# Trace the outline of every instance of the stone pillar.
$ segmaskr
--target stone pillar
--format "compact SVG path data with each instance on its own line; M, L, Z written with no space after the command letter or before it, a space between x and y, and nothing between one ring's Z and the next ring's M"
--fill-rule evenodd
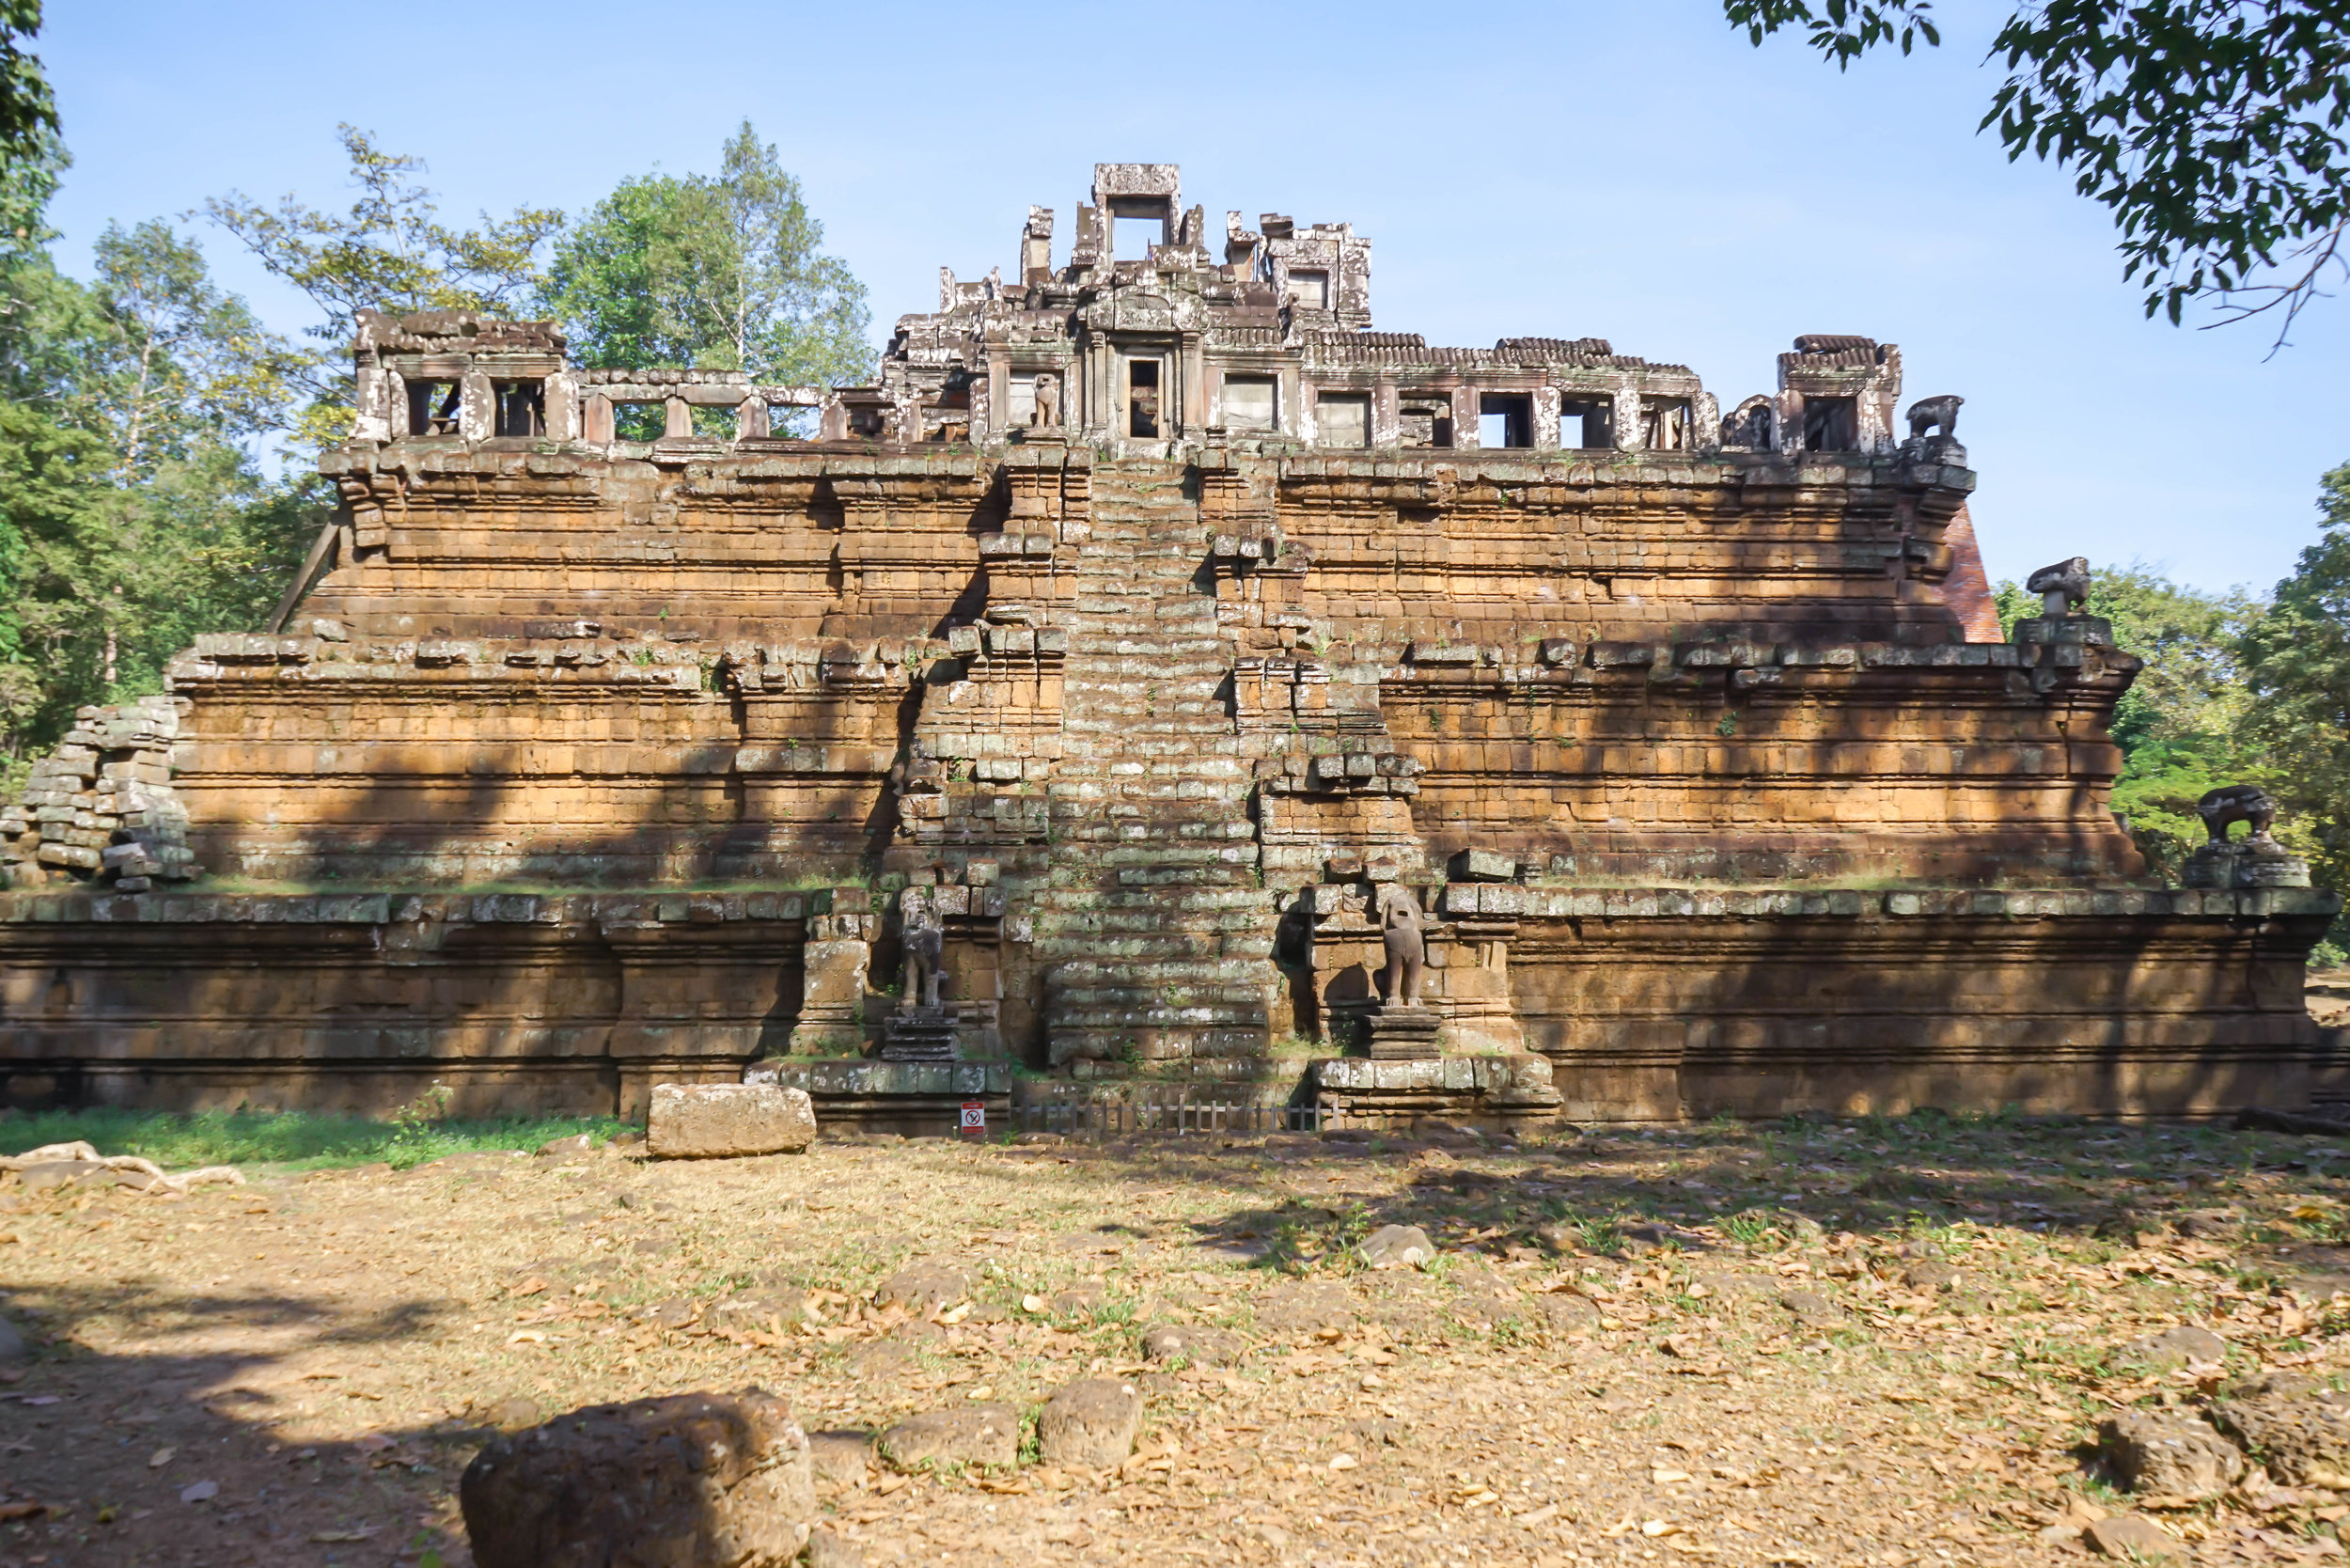
M591 393L586 398L582 415L581 440L592 444L608 444L615 439L614 406L609 397L600 393Z
M1392 447L1400 443L1400 410L1398 389L1393 377L1381 375L1374 385L1371 416L1370 443L1375 447Z
M671 396L665 400L665 425L663 439L689 439L693 434L691 406L682 397Z
M1545 385L1535 390L1531 398L1532 418L1531 441L1537 450L1556 451L1561 447L1560 412L1562 394L1555 385Z
M394 372L368 366L357 370L352 439L358 441L384 441L392 438L391 400L396 396L404 403L402 379Z
M579 390L572 375L559 372L545 379L542 389L544 433L548 439L558 442L570 442L579 439Z
M765 438L771 433L769 406L764 397L751 397L744 400L737 408L736 436L738 440Z
M471 442L491 438L495 429L495 402L494 390L489 376L478 371L471 371L462 377L460 385L459 432L462 439Z
M1720 450L1720 431L1721 416L1717 399L1712 392L1701 391L1690 399L1690 418L1689 449L1694 452L1712 452Z
M1456 448L1478 449L1480 445L1480 389L1471 384L1454 387L1451 396L1453 414L1453 444Z

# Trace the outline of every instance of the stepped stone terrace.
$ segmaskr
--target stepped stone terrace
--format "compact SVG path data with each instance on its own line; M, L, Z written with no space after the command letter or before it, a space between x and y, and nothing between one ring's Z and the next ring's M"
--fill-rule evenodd
M1213 240L1170 165L1103 165L1069 225L1031 208L1010 273L941 277L939 310L901 320L872 385L797 388L713 370L579 368L549 323L360 313L353 438L321 461L343 502L267 633L204 637L171 667L168 699L92 712L0 823L14 891L0 896L0 1070L10 1100L384 1106L441 1080L468 1106L641 1107L654 1081L762 1077L807 1085L828 1118L941 1131L963 1100L1180 1093L1305 1103L1362 1119L1653 1119L1937 1105L2186 1114L2346 1093L2338 1050L2303 1010L2301 966L2336 906L2270 846L2215 850L2190 888L2159 886L2109 808L2112 711L2138 665L2062 592L2002 641L1973 541L1955 396L1904 402L1900 351L1859 336L1800 335L1763 392L1720 399L1687 369L1550 336L1453 350L1371 326L1371 243L1349 227L1230 213Z

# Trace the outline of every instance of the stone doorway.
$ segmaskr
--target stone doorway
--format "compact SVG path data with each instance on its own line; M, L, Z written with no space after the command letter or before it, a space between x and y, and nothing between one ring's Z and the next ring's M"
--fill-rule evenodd
M1154 440L1160 438L1163 361L1156 357L1134 357L1127 360L1127 433L1130 438Z

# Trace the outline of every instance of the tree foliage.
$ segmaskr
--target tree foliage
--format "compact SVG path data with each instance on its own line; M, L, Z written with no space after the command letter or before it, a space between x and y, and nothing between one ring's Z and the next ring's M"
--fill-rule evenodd
M2263 600L2242 588L2217 593L2185 587L2135 564L2096 572L2086 609L2111 620L2117 644L2144 660L2144 666L2117 706L2111 730L2126 760L2113 793L2113 808L2126 817L2136 841L2156 870L2174 881L2186 857L2207 837L2194 805L2205 792L2226 784L2275 782L2276 773L2243 733L2250 704L2240 652L2243 639L2266 612Z
M575 356L592 367L677 366L745 371L763 381L805 384L857 383L872 368L865 290L841 261L822 252L822 226L807 212L799 185L746 119L726 145L716 177L650 175L624 180L556 245L543 294L549 309L566 324Z
M0 753L20 759L61 732L77 706L159 690L164 663L200 631L258 624L319 520L297 488L265 478L242 443L282 419L296 390L285 373L290 349L260 326L243 302L216 289L196 245L158 221L108 229L95 246L93 280L86 285L59 273L45 247L0 258L0 283L15 308L0 320Z
M347 209L317 208L292 195L269 207L234 193L205 203L204 213L310 300L318 314L294 338L271 331L241 299L217 288L197 244L163 220L110 226L96 243L86 284L57 267L42 207L66 159L48 118L0 104L0 215L23 220L0 238L0 769L55 739L80 706L159 690L166 662L201 632L262 625L332 502L302 462L276 477L256 463L257 447L286 435L299 457L347 435L352 393L344 352L356 308L454 308L522 316L555 303L580 324L592 363L670 363L749 370L761 378L803 383L860 377L869 367L863 288L822 246L796 184L746 125L728 145L719 176L624 181L595 212L553 280L540 273L540 255L566 226L560 212L530 207L466 227L444 222L417 159L384 150L367 132L341 128L354 194ZM39 17L24 0L0 0L0 91L39 77L16 45Z
M55 103L39 59L25 48L39 32L43 15L39 0L0 0L0 248L18 248L37 243L39 215L63 164Z
M2282 775L2247 730L2253 704L2246 681L2244 644L2269 611L2265 601L2244 588L2214 592L2179 584L2136 562L2126 567L2095 569L2085 610L2111 621L2116 646L2141 658L2143 666L2117 705L2110 730L2125 760L2110 799L2154 873L2173 882L2206 834L2193 808L2213 788L2238 783L2274 784ZM2004 633L2012 636L2016 620L2042 613L2038 599L2010 581L1995 589ZM2304 852L2311 846L2306 825L2289 820L2284 830Z
M2222 322L2279 312L2278 346L2326 280L2350 274L2344 177L2350 166L2350 3L2329 0L2051 0L2014 10L1990 48L2009 71L1978 129L1995 128L2012 161L2029 152L2070 169L2079 192L2112 209L2121 231L2125 277L2143 287L2146 312L2178 322L2190 301L2209 301ZM1813 46L1842 69L1874 46L1939 43L1927 0L1725 0L1726 14L1756 41L1785 28L1804 28Z
M368 133L346 123L338 128L355 194L345 211L317 209L290 194L270 208L237 192L206 200L204 213L244 244L267 269L306 294L321 314L304 333L320 346L304 355L291 373L309 397L297 427L297 446L312 450L344 438L349 431L353 392L343 356L355 310L373 306L397 313L436 308L513 312L529 308L539 289L538 252L564 227L564 214L554 209L522 207L503 220L481 213L479 227L455 228L441 220L435 194L417 180L426 170L422 160L384 150Z
M2247 732L2275 763L2283 808L2309 824L2325 879L2338 889L2350 888L2350 463L2324 476L2319 499L2321 540L2302 552L2295 572L2276 587L2273 606L2243 640L2248 683L2253 698Z

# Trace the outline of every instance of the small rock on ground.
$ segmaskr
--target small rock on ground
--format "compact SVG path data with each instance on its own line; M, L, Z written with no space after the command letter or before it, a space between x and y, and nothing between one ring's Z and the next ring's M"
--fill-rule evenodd
M1437 1254L1435 1247L1421 1227L1389 1224L1376 1230L1361 1243L1360 1251L1365 1262L1372 1267L1420 1266L1434 1260Z
M1141 1347L1146 1357L1154 1361L1183 1357L1202 1365L1223 1365L1238 1357L1242 1347L1237 1336L1223 1330L1161 1324L1151 1328L1142 1337Z
M1779 1295L1780 1305L1807 1325L1825 1325L1840 1322L1843 1314L1834 1302L1820 1294L1805 1291L1788 1291Z
M807 1549L808 1568L862 1568L865 1559L863 1546L821 1525L811 1531Z
M873 1445L872 1434L863 1431L824 1431L808 1435L813 1473L823 1481L838 1483L854 1483L864 1479L870 1467Z
M881 1455L900 1469L914 1469L927 1463L977 1465L1008 1468L1017 1463L1020 1422L1012 1408L997 1403L985 1403L915 1415L899 1421L882 1434L878 1446Z
M1961 1271L1954 1265L1941 1260L1928 1259L1909 1264L1903 1272L1903 1281L1905 1287L1914 1292L1947 1290L1954 1286L1961 1277Z
M884 1281L875 1297L876 1306L901 1305L916 1312L926 1313L963 1301L969 1289L968 1278L960 1268L933 1260L912 1262Z
M1108 1468L1131 1457L1142 1413L1140 1391L1130 1382L1107 1379L1086 1379L1063 1387L1045 1402L1039 1416L1040 1452L1046 1463L1087 1468Z
M2184 1366L2190 1362L2217 1362L2224 1359L2228 1348L2226 1341L2207 1328L2184 1325L2132 1341L2119 1349L2118 1357L2154 1370Z
M2103 1555L2122 1559L2170 1559L2185 1556L2185 1544L2142 1515L2122 1514L2095 1521L2088 1526L2084 1534L2089 1543Z

